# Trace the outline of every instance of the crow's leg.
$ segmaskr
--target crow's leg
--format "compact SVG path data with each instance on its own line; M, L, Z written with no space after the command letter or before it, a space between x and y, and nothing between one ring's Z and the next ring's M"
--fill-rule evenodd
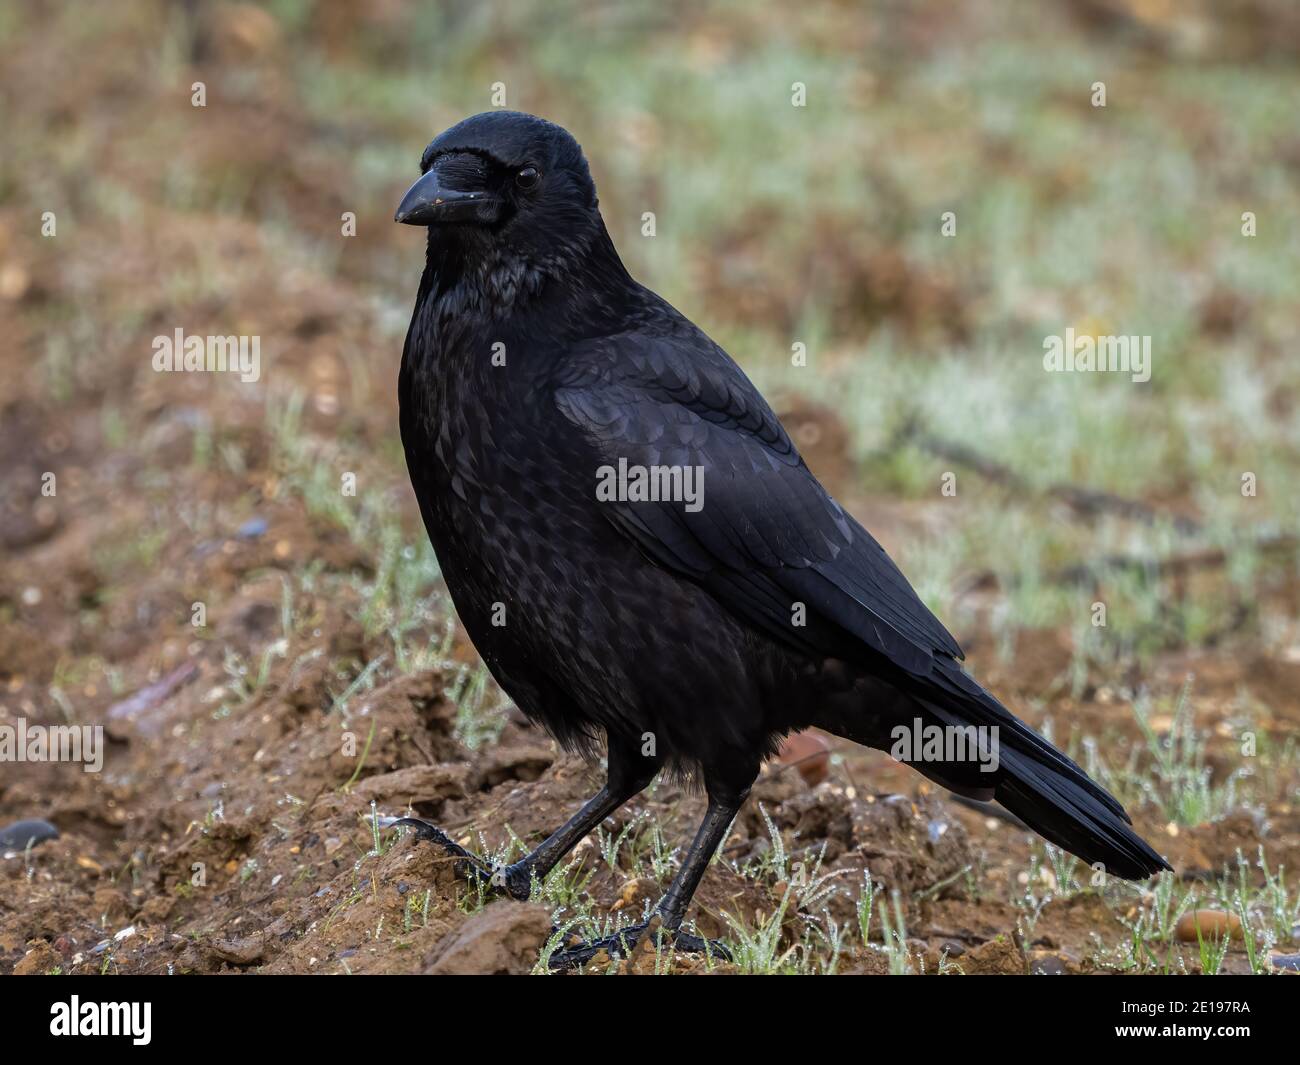
M543 878L585 837L607 817L644 789L658 772L661 762L641 756L638 749L633 755L634 762L623 751L616 758L612 744L606 784L580 810L529 854L511 865L495 871L493 885L503 888L515 899L529 899L532 877Z
M641 754L640 746L611 735L608 744L608 767L606 783L580 810L529 854L509 866L491 867L481 858L466 850L428 822L414 818L404 818L394 823L414 828L418 837L437 843L460 862L460 870L464 875L481 880L519 900L526 900L530 897L532 877L543 878L588 834L607 817L648 786L661 767L663 760Z
M628 956L646 932L661 933L679 949L696 952L707 952L723 960L730 960L730 953L721 944L679 931L687 909L713 855L725 837L747 794L747 790L736 797L723 799L711 793L704 818L677 874L647 922L631 926L603 939L595 940L553 953L550 962L551 968L562 968L586 963L602 950L610 955Z

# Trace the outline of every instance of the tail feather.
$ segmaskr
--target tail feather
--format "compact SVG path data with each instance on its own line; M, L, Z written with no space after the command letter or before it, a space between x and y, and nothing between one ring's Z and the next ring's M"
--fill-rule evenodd
M1093 793L1097 786L1072 762L1071 771L1037 761L1023 752L1002 750L995 799L1041 836L1092 865L1100 865L1106 873L1130 880L1140 880L1172 867L1131 828L1128 817L1112 798L1109 804L1100 802Z
M894 731L919 719L923 725L986 729L978 743L996 749L996 763L981 749L979 757L946 761L923 757L904 759L922 774L972 801L995 800L1037 834L1092 865L1100 864L1109 874L1132 880L1144 879L1171 867L1136 833L1123 806L1074 762L1010 712L953 660L936 656L932 671L924 677L899 671L887 679L878 667L855 677L850 687L837 687L826 695L813 723L834 734L894 754Z
M929 678L938 686L918 701L944 723L998 726L999 760L992 797L1039 835L1092 865L1099 865L1109 874L1136 881L1172 867L1131 828L1131 819L1118 801L1090 778L1077 764L1007 710L956 663L946 664Z

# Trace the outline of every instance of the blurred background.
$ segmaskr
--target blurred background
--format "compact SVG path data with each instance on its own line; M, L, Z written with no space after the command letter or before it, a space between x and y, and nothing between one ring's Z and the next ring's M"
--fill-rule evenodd
M0 720L117 721L116 778L59 777L60 766L4 771L2 813L49 818L74 839L62 888L94 900L104 867L209 819L222 787L213 753L225 723L264 708L285 743L306 710L350 721L367 693L432 672L450 701L456 742L476 758L516 725L454 621L408 487L396 428L396 370L423 260L424 234L390 221L428 140L464 116L504 103L563 124L586 148L610 231L631 272L710 332L771 398L816 473L877 535L965 647L973 670L1108 783L1196 876L1168 905L1191 908L1241 854L1257 887L1300 856L1295 727L1300 718L1300 583L1297 563L1300 289L1300 8L1288 0L804 3L193 2L5 3L0 18ZM153 372L151 340L175 332L259 335L262 379ZM1151 336L1152 376L1044 373L1043 338L1065 334ZM1247 895L1242 913L1284 946L1296 900ZM34 926L18 922L0 948L18 959ZM859 755L828 751L833 779ZM150 889L177 898L164 867ZM124 890L123 916L145 904ZM1025 887L1005 871L1007 900ZM1030 861L1017 841L1007 863Z

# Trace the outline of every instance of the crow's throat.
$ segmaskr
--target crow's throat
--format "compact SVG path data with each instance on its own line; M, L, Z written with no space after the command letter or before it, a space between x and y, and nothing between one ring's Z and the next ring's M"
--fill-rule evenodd
M638 287L624 266L600 216L587 234L572 234L548 244L541 251L519 248L490 231L453 228L431 228L419 300L435 320L445 322L470 318L488 322L521 315L543 314L567 321L601 319Z

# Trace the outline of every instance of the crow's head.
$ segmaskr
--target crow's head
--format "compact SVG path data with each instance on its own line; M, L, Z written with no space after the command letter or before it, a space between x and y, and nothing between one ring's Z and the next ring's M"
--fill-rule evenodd
M581 147L566 130L542 119L518 112L490 111L467 118L434 138L420 160L422 175L408 190L395 214L395 221L429 227L431 242L443 238L500 255L517 256L536 264L581 251L601 228L596 193Z

